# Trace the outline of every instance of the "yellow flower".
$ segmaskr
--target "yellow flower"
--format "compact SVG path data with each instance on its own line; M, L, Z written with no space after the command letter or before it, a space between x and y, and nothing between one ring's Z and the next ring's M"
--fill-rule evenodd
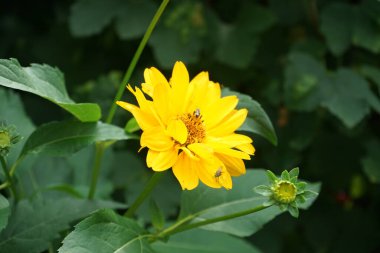
M183 62L176 62L169 83L160 71L153 67L145 70L144 75L145 81L142 85L142 89L128 85L128 89L135 95L139 107L129 103L118 101L117 104L132 113L142 130L140 142L142 148L148 147L147 165L155 171L162 171L172 168L174 174L180 183L183 189L193 190L199 183L199 179L210 187L232 189L232 183L231 176L238 176L245 173L245 166L242 159L249 160L255 150L249 137L234 132L245 122L248 111L244 109L236 110L235 108L238 103L238 97L234 96L221 97L221 90L220 85L209 80L208 72L202 72L190 81L188 72Z

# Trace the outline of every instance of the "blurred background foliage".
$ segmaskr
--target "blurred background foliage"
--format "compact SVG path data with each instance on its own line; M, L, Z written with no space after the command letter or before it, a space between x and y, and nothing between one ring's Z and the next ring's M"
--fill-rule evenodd
M278 134L278 147L255 135L256 155L247 167L254 168L268 168L277 172L297 166L301 167L301 178L322 182L322 192L313 207L296 220L287 215L280 216L248 239L264 252L380 252L380 116L380 2L376 0L286 0L237 1L221 0L172 0L152 36L132 78L131 84L140 85L145 67L156 66L168 76L175 61L182 60L188 65L192 76L203 70L209 71L212 79L231 89L248 94L258 101L269 114ZM124 71L129 63L145 30L160 2L153 0L136 0L16 1L2 0L0 4L0 58L17 58L23 66L36 62L56 66L64 73L70 96L76 101L100 103L104 116L108 110ZM134 198L149 175L143 160L145 153L137 154L138 142L119 144L107 153L98 192L100 196L113 198L123 202ZM89 181L89 169L93 153L92 149L87 149L67 159L40 158L30 164L33 182L25 178L24 191L31 194L49 187L64 187L64 183L74 183L76 189L72 194L87 194ZM70 117L61 109L32 95L20 93L24 108L32 121L14 121L31 130L35 125ZM172 178L168 177L159 185L154 198L157 204L170 217L178 212L179 188ZM0 111L8 117L23 113L19 100L9 98L8 102L0 100ZM119 109L115 121L122 127L130 115ZM148 207L140 209L140 220L149 215ZM46 170L48 162L54 163L54 171ZM132 152L124 150L124 145L132 146Z

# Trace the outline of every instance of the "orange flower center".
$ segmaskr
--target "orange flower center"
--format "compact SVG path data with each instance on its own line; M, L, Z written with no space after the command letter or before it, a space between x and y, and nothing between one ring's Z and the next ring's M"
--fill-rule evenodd
M206 135L206 133L202 118L202 116L199 109L196 109L193 114L189 113L180 116L179 118L185 125L187 129L188 133L188 135L186 141L183 145L186 146L195 143L201 143L204 139Z

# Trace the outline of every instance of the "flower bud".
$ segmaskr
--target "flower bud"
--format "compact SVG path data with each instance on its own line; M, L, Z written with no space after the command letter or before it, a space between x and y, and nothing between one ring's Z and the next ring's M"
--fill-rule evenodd
M0 122L0 156L5 156L8 154L10 149L12 145L17 143L21 138L20 137L16 132L14 127L12 126L8 126L4 123Z

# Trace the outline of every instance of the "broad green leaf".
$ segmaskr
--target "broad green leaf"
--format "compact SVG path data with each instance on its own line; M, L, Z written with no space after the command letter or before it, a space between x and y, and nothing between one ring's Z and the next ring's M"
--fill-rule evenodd
M21 156L24 156L29 153L36 153L43 152L55 155L65 155L74 153L89 145L99 141L112 141L132 139L136 139L136 136L126 134L123 129L115 126L99 122L95 123L85 123L74 121L64 121L62 122L55 122L46 124L41 126L34 132L32 134L27 141L22 151Z
M352 40L353 44L364 48L374 53L380 53L380 35L379 31L380 29L380 25L371 20L367 13L363 12L361 8L356 10L355 17L355 22Z
M184 191L182 195L181 213L180 217L184 218L189 215L199 214L192 222L198 222L203 220L227 215L241 211L247 210L263 204L266 198L260 196L252 190L254 187L262 184L266 185L268 182L266 171L257 169L247 170L247 174L241 177L234 178L232 190L226 191L210 188L203 185L198 186L195 190L189 191ZM231 234L238 236L248 236L261 229L264 225L282 212L277 206L272 206L268 208L252 214L237 218L204 226L202 228L209 230L218 231ZM308 207L316 198L312 198L309 203L301 207ZM310 188L313 189L317 186L310 184Z
M100 0L77 0L72 6L69 18L69 23L70 29L73 35L79 37L91 36L99 33L115 19L116 30L121 39L133 39L142 36L148 26L150 21L154 14L157 5L152 1L148 0L141 1L125 0L127 1L111 0L104 1Z
M8 222L8 218L10 214L10 208L8 200L2 195L0 193L0 231L4 229L6 226Z
M324 68L321 63L320 63L308 54L300 53L291 53L288 57L288 62L285 71L285 84L284 82L285 102L289 108L299 111L308 111L315 110L320 104L323 99L321 89L325 82L326 84L327 77Z
M100 119L101 115L100 109L98 105L89 103L75 103L68 95L65 87L63 74L56 68L51 67L47 65L32 64L30 67L22 67L16 59L12 59L8 60L0 59L0 85L6 87L29 92L44 98L58 105L73 115L81 121L86 122L92 122Z
M237 107L240 108L244 108L248 109L248 115L245 123L238 129L242 131L252 132L256 134L260 135L269 141L274 145L277 145L277 137L275 131L271 122L268 116L264 110L258 102L254 100L249 96L227 89L223 89L223 96L236 95L239 99L239 103Z
M194 229L171 236L167 242L157 242L152 244L152 248L158 253L229 253L233 252L246 253L257 253L261 252L261 251L249 243L241 239L219 232L206 231L199 229Z
M68 235L63 241L63 245L58 252L63 253L86 253L91 252L114 253L154 253L146 239L146 232L134 220L120 216L111 210L100 210L82 221L75 226L75 230Z
M259 43L259 34L272 26L275 21L275 17L271 11L265 8L263 8L257 5L249 4L244 4L235 24L231 25L222 25L222 34L216 53L216 59L227 65L237 68L244 68L248 67L252 60Z
M365 174L366 174L371 182L376 183L380 183L380 155L379 157L380 151L380 143L376 141L371 141L367 146L367 154L361 161Z
M377 85L377 86L380 93L380 69L373 66L368 65L364 65L359 69L360 73L369 79Z
M365 0L361 2L362 4L362 10L363 10L365 14L369 15L379 26L380 24L380 6L378 1L376 0Z
M349 129L356 125L369 113L371 108L375 109L378 112L380 112L380 101L372 92L367 81L359 75L348 69L339 69L331 78L331 82L329 86L324 86L324 99L323 104L326 108L340 119Z
M46 250L49 246L50 242L58 237L58 233L69 228L70 223L86 215L99 208L119 208L124 206L113 202L70 199L63 199L45 200L38 198L30 202L27 200L20 201L15 207L9 219L8 226L4 229L0 235L0 253L19 252L37 253Z
M321 14L321 31L327 40L327 44L329 48L332 53L338 56L344 53L349 47L351 43L351 39L353 31L353 24L355 20L353 18L354 14L354 10L349 4L341 3L333 3L324 8Z
M101 32L103 28L110 24L112 20L117 13L119 9L120 5L120 1L110 0L106 1L98 0L77 0L71 7L71 12L69 18L69 26L72 33L75 36L81 37L82 36L88 36L96 34Z

